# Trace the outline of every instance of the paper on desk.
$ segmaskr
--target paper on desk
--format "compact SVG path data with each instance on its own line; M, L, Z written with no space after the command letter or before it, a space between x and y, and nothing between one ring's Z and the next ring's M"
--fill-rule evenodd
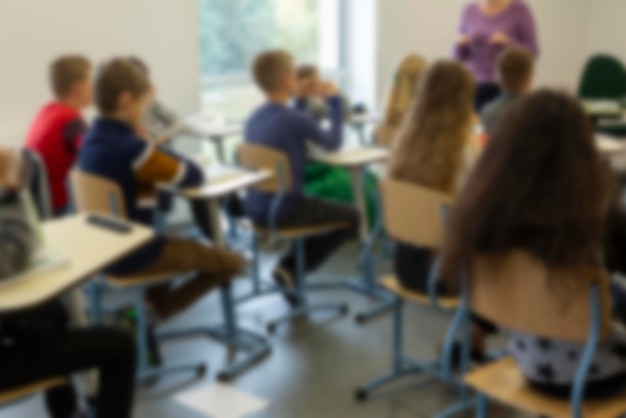
M25 278L32 276L48 273L66 266L69 262L69 260L57 251L53 249L42 247L34 257L30 264L30 267L24 272L12 277L9 279L0 281L0 287L5 286Z
M621 108L620 103L612 100L588 100L583 102L583 106L587 112L594 113L621 113Z
M215 183L229 180L230 179L241 176L244 171L239 167L231 165L216 164L210 166L205 169L205 176L208 182Z

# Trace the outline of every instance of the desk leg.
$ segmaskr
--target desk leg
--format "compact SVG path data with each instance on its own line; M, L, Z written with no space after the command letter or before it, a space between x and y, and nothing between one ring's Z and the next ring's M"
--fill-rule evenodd
M368 213L365 193L364 174L364 169L361 167L356 167L351 169L353 196L355 201L355 205L361 217L360 238L361 243L366 243L368 239L369 235Z
M218 161L223 164L227 163L226 162L226 153L224 145L224 138L220 136L212 136L211 139L215 146L217 154Z
M208 334L209 336L238 350L246 351L246 356L242 356L236 361L228 365L218 373L218 379L222 381L227 381L233 378L251 366L270 353L270 347L265 338L261 336L238 327L237 320L237 315L234 305L234 299L231 284L221 287L220 292L224 324L221 326L197 331ZM209 200L209 213L214 233L215 246L225 248L227 245L221 225L220 218L220 206L218 198Z
M353 194L356 208L361 217L360 241L363 249L360 258L359 266L362 274L361 277L353 279L343 283L331 282L317 282L306 285L306 289L331 289L341 287L346 287L349 289L362 294L379 302L367 311L357 314L356 319L357 323L362 324L378 316L391 310L393 306L393 298L376 284L374 267L372 261L373 256L372 251L374 242L370 242L367 205L366 199L364 177L364 168L360 167L351 168Z
M359 141L362 146L366 146L368 145L366 135L365 124L359 123L354 123L353 126L357 134L358 138Z

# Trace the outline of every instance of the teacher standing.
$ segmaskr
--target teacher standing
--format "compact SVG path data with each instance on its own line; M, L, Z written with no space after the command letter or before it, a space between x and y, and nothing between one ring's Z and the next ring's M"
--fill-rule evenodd
M530 7L522 0L474 0L464 9L459 27L459 36L456 43L454 54L456 59L466 64L474 76L477 83L477 87L475 104L478 111L485 105L497 97L500 93L500 89L496 81L496 61L500 52L510 46L524 47L535 56L539 53L535 21Z

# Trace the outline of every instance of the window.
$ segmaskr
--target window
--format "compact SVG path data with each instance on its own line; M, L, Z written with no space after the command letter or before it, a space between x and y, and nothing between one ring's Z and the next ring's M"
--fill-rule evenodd
M282 48L290 51L299 62L309 62L317 64L326 73L336 75L340 68L340 0L199 0L201 67L203 85L208 89L227 84L241 84L250 80L249 67L254 58L260 51L270 48Z

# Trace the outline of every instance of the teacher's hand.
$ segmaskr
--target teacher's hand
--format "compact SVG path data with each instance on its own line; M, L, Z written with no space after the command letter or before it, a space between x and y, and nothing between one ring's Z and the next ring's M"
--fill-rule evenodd
M491 37L489 41L490 44L495 45L507 45L511 43L511 38L506 34L502 32L495 32Z
M471 42L471 38L468 36L464 34L462 34L458 37L457 42L457 44L460 46L465 46L470 44Z

